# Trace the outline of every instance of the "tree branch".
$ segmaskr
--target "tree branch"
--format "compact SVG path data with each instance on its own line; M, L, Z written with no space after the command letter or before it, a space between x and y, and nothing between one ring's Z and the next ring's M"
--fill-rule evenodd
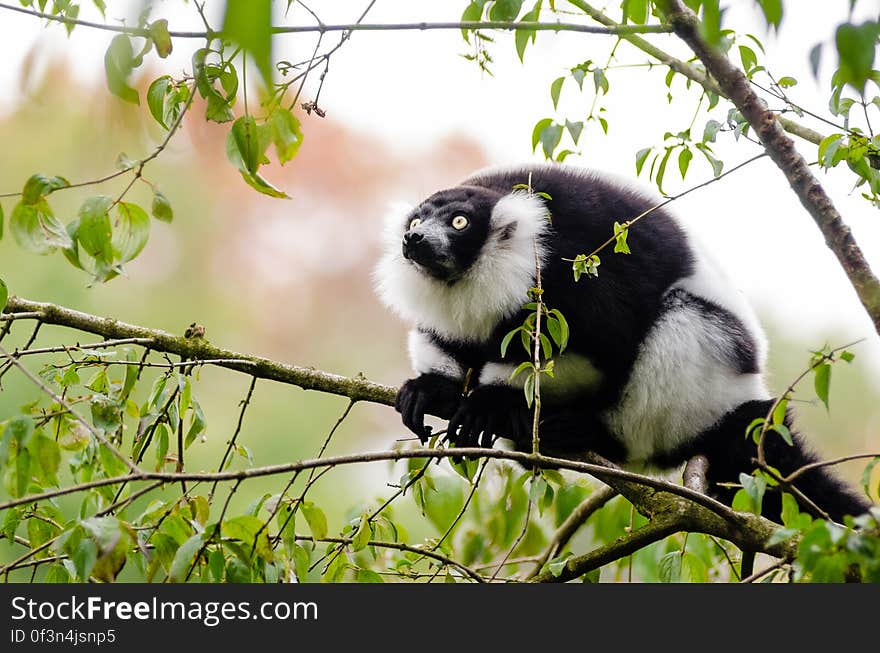
M732 63L725 54L705 41L697 30L698 20L695 14L679 0L658 0L657 5L675 28L676 33L695 53L723 91L753 128L773 161L785 175L791 187L824 236L827 245L837 258L874 325L876 331L880 334L880 282L874 274L846 224L803 157L798 153L792 140L787 136L778 118L755 93L743 72Z
M615 561L630 555L643 548L670 535L682 530L682 522L665 516L651 521L643 527L619 537L616 541L598 548L589 553L569 559L557 576L548 571L533 577L530 582L566 582Z
M620 25L613 27L599 27L576 23L521 21L460 21L449 22L373 23L325 24L321 22L315 25L293 26L272 26L270 30L272 34L318 33L364 31L417 31L440 30L496 30L513 31L526 30L559 32L565 31L606 35L638 34L645 33L669 33L673 29L665 25ZM122 25L113 25L48 13L0 2L0 8L68 25L73 25L145 38L151 38L151 29L144 27L129 27ZM222 37L224 32L209 29L204 31L181 31L169 30L170 37L181 38L213 39Z
M51 304L34 302L12 296L8 301L5 311L11 314L24 313L47 324L63 326L111 339L139 338L139 343L154 350L182 356L191 361L212 360L214 365L246 373L252 376L298 386L305 389L346 396L354 400L364 400L392 406L396 392L395 388L371 382L361 378L349 378L312 369L279 363L266 358L243 354L219 348L200 338L189 338L93 315Z
M618 493L611 488L605 487L597 490L578 505L557 529L545 551L536 562L534 568L527 578L531 578L537 575L545 563L556 555L563 549L573 536L595 512L600 509Z

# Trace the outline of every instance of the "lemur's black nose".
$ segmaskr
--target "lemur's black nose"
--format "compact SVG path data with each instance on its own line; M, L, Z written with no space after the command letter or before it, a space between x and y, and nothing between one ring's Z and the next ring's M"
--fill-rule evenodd
M418 232L413 231L409 231L404 234L403 240L405 244L415 244L423 240L424 236L423 234Z

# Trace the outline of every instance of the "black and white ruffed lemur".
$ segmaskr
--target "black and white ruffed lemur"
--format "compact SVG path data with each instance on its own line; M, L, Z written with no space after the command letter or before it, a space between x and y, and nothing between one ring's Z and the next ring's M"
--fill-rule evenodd
M378 294L389 307L414 326L409 336L409 354L417 376L402 385L395 402L404 424L424 441L431 434L424 422L426 413L449 420L446 438L457 446L491 446L497 437L509 439L517 449L531 450L532 416L520 385L510 379L513 369L528 356L522 347L510 346L503 358L500 344L506 334L523 323L529 290L536 282L536 260L540 260L544 303L561 311L570 327L568 347L555 361L555 378L541 378L540 450L558 456L591 450L627 467L670 469L699 453L707 456L710 493L729 504L735 490L720 485L754 469L755 443L744 434L753 419L765 416L774 402L761 378L768 346L751 307L669 212L658 209L628 230L629 254L603 255L599 277L575 281L570 260L604 242L613 232L613 223L633 219L656 203L604 174L570 167L547 164L479 171L454 188L438 191L387 227L387 250L374 272ZM868 510L870 503L823 467L800 475L796 486L836 520ZM765 440L766 461L784 475L818 458L794 432L794 447L772 432ZM767 492L763 514L779 519L780 494Z

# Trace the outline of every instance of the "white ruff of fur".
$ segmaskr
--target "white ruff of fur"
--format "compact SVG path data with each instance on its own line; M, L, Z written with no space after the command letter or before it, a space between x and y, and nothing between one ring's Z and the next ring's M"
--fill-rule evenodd
M383 302L405 320L421 328L455 341L478 342L487 339L496 325L503 319L515 313L527 300L528 289L534 285L536 246L541 262L546 255L541 240L548 226L546 209L540 199L522 192L514 192L498 201L492 212L490 234L475 264L454 284L450 285L426 275L402 255L401 242L405 226L399 217L387 233L386 252L375 269L376 290ZM500 240L505 227L512 224L517 226L508 239Z

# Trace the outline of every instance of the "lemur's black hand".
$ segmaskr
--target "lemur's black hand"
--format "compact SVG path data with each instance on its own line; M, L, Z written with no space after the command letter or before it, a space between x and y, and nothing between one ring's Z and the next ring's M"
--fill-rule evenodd
M479 446L490 447L498 436L518 442L530 439L531 425L531 417L520 389L498 385L484 385L476 388L463 400L450 421L447 432L447 439L458 447Z
M430 428L424 425L425 414L433 415L448 420L456 411L462 399L461 392L461 382L439 374L428 373L407 381L401 387L396 397L395 408L401 415L403 423L406 427L418 436L423 445L431 436Z

